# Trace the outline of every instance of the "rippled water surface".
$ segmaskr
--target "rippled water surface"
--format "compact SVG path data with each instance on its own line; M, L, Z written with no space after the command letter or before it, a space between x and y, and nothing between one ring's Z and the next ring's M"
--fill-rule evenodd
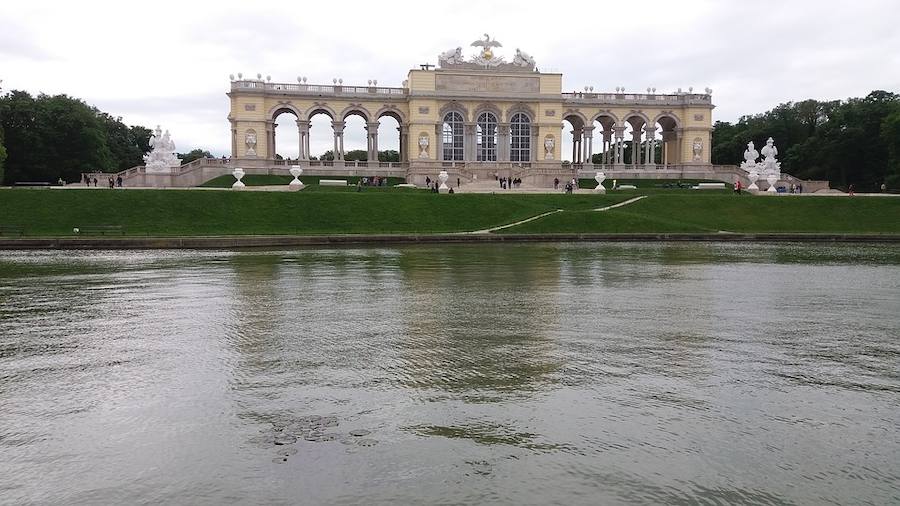
M889 246L694 244L475 245L239 252L0 252L0 502L56 504L492 504L718 503L723 504L900 504L900 248Z

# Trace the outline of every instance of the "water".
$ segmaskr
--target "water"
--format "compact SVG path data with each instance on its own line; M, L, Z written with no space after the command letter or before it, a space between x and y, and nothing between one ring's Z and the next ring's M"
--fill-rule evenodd
M562 245L473 245L245 252L0 252L0 503L79 504L622 504L883 504L900 502L900 251L891 245L566 244Z

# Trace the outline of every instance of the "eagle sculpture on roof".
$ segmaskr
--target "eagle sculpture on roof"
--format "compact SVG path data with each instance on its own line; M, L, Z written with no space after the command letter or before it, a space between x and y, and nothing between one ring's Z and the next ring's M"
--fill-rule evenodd
M490 35L486 33L484 34L485 40L477 40L472 43L471 46L479 46L483 48L482 50L481 57L487 60L491 59L494 56L490 48L493 47L502 47L502 44L495 40L491 40Z

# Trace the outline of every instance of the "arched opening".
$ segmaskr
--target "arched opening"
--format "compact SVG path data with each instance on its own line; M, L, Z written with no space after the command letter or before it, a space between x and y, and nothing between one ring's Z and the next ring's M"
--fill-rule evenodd
M645 119L640 116L634 115L629 117L625 118L626 129L625 138L626 146L624 163L636 166L641 165L645 163L647 148L644 142L644 130L646 123Z
M291 109L283 108L275 111L273 117L272 152L269 157L279 160L297 160L300 156L300 139L298 131L298 122L299 118L296 112Z
M464 161L464 132L463 115L455 111L450 111L443 117L442 132L442 160L449 161Z
M584 120L580 117L576 115L568 115L563 118L562 127L562 132L560 137L562 145L562 158L565 163L567 154L571 152L571 163L575 164L579 164L583 163L584 144L583 140L584 136Z
M394 113L385 113L377 118L378 125L378 162L400 162L401 158L400 147L400 128L401 120L399 116Z
M334 133L333 120L331 114L325 110L320 109L310 112L309 123L309 148L310 160L334 160Z
M665 115L657 118L655 125L657 129L656 140L657 153L655 157L655 163L666 166L680 163L680 147L676 130L678 126L676 119L671 116Z
M498 123L496 115L490 112L483 112L478 115L476 123L476 161L497 161Z
M367 128L367 119L361 112L355 111L351 111L344 117L343 134L343 160L351 162L368 161L369 151Z
M532 151L531 144L531 120L525 113L516 113L511 117L510 124L510 161L515 162L531 162Z
M615 118L608 115L599 115L592 123L593 127L592 136L593 153L591 159L591 163L598 165L605 166L610 165L615 163L616 140L615 135Z

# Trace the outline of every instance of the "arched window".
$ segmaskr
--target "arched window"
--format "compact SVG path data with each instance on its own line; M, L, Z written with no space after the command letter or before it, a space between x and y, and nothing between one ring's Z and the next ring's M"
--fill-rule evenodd
M527 162L531 160L530 149L531 129L529 117L522 113L516 113L512 118L510 124L511 131L510 142L510 160L514 162Z
M457 112L449 112L444 116L443 123L442 134L443 160L452 161L462 161L464 158L464 144L463 121L462 115Z
M497 134L498 130L497 119L495 115L489 112L483 112L477 117L476 147L477 161L497 161Z

